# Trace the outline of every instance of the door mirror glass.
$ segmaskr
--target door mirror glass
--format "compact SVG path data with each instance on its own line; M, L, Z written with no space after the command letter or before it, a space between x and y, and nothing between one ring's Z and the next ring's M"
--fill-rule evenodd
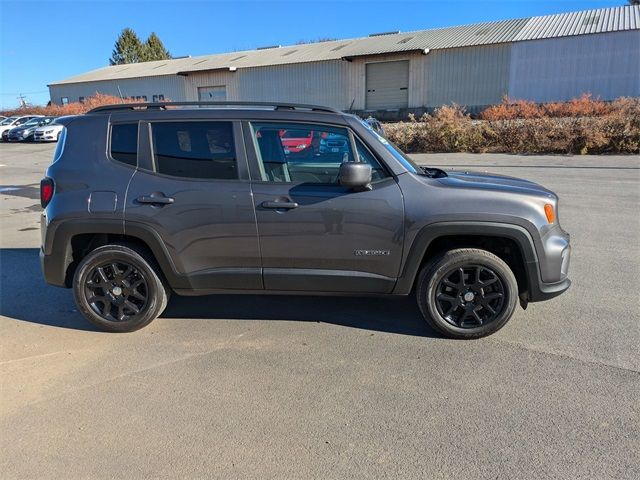
M338 178L340 185L357 190L371 190L372 173L372 169L370 165L362 162L345 162L340 165Z

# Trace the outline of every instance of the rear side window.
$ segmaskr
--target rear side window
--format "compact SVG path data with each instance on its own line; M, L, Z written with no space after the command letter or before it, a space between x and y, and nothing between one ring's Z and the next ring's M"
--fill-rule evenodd
M238 179L237 163L231 122L221 122L191 121L189 122L161 122L152 124L152 131L154 158L156 169L159 173L179 177L202 179Z
M110 152L113 159L133 166L137 165L138 123L133 123L131 124L116 124L112 125L111 136L111 145Z

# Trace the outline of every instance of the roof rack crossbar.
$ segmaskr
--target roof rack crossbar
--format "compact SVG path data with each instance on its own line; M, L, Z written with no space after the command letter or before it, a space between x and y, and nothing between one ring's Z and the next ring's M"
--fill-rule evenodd
M272 107L276 110L290 110L305 109L319 112L334 113L341 113L339 110L329 107L314 105L273 102L226 101L224 102L198 101L183 101L179 102L164 102L142 103L127 103L107 105L94 108L86 113L92 113L109 112L125 110L139 110L166 109L166 107L191 106L210 106L223 107L227 106L264 107Z

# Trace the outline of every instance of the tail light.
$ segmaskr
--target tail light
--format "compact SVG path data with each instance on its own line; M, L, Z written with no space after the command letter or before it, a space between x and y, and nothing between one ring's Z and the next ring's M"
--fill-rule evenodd
M54 180L48 177L46 177L40 181L40 196L41 204L42 208L46 208L46 207L50 202L54 194Z

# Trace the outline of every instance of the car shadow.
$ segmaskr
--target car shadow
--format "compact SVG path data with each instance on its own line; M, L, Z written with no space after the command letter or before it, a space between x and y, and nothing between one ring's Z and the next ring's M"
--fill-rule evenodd
M279 320L326 323L352 328L416 336L439 337L424 321L413 297L374 297L291 296L285 295L214 295L198 297L184 297L172 295L171 301L161 318L188 319ZM56 327L90 331L97 331L77 310L70 290L50 286L44 282L40 268L38 249L0 249L0 314L21 321Z

